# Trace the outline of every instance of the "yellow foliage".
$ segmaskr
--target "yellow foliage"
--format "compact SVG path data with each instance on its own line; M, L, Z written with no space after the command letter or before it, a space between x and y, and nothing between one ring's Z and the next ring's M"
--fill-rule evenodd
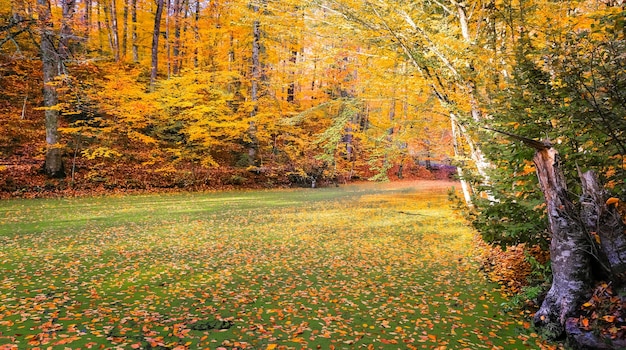
M88 149L81 151L82 155L88 159L92 160L98 158L112 158L121 156L122 155L118 152L112 149L105 147L98 147L94 149Z

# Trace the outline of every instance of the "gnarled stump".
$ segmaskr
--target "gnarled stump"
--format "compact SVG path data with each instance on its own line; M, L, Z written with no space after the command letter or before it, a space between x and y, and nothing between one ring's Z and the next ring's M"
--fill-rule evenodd
M583 192L581 200L582 209L581 218L584 225L591 237L594 237L594 252L597 252L596 256L601 264L607 277L616 285L621 285L626 283L626 236L625 226L615 206L613 205L607 207L606 202L608 195L599 185L596 175L591 170L580 175Z
M533 160L536 166L540 185L545 198L551 234L550 254L553 277L553 283L539 310L534 317L534 324L543 330L544 335L554 340L564 335L566 319L575 313L582 300L589 296L591 286L590 249L590 241L584 229L575 215L574 205L568 197L566 183L560 166L558 154L555 149L546 144L544 148L538 149Z
M602 335L595 334L595 330L583 330L579 328L574 316L578 313L580 305L592 294L591 287L593 281L608 278L615 286L626 285L626 226L615 205L607 207L606 200L608 195L600 186L594 172L579 174L581 180L583 191L580 201L580 208L576 208L569 198L566 183L557 152L549 142L535 140L494 129L486 128L523 142L536 150L534 161L540 186L545 198L551 234L550 250L553 279L552 285L540 308L534 317L534 324L547 337L555 339L567 334L570 341L578 344L574 347L602 349L607 348L626 348L626 341L617 338L615 333L608 338ZM602 268L601 273L594 276L592 266L597 262Z

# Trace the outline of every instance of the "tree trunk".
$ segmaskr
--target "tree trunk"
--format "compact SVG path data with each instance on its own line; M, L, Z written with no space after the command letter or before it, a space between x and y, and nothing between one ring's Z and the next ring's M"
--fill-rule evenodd
M122 44L121 42L121 56L123 60L126 56L127 52L128 32L128 28L129 6L129 0L124 0L123 13L122 17L123 19Z
M253 104L253 108L251 114L251 119L248 128L248 139L247 143L248 155L248 160L250 165L257 165L258 140L257 133L257 127L255 119L258 111L259 86L262 74L261 71L261 63L260 59L261 45L260 41L261 37L260 25L260 21L257 17L253 23L252 60L252 75L250 99ZM259 16L260 7L255 4L253 7L253 11Z
M536 166L540 186L545 198L551 236L550 252L553 280L551 287L539 310L534 317L535 325L543 330L544 335L551 339L557 339L564 335L566 319L575 313L581 302L589 296L592 280L591 276L590 241L584 229L577 218L573 204L568 197L567 187L557 152L553 147L547 146L537 151L533 160Z
M164 0L157 0L157 6L154 23L153 38L152 43L151 56L151 68L150 85L151 89L154 89L154 85L156 81L157 76L158 62L158 44L160 33L160 28L162 13L163 12Z
M119 32L118 26L117 9L117 4L115 0L112 0L110 4L111 26L111 38L112 46L114 53L115 61L118 62L120 61L120 55Z
M137 0L131 0L131 11L132 33L132 52L133 62L136 63L139 61L138 48L137 24Z
M196 0L194 14L194 37L196 41L194 45L194 68L198 68L199 66L199 49L198 49L200 41L199 29L200 9L200 0Z
M70 39L72 35L72 31L71 22L74 15L75 7L75 0L64 0L62 6L62 16L63 18L61 26L59 43L58 52L60 60L65 60L69 58L70 54Z
M92 0L86 0L84 1L85 5L85 10L83 18L84 22L85 30L84 35L86 43L87 42L89 42L91 32L92 10Z
M65 175L63 166L62 151L59 144L58 123L59 111L54 108L58 103L58 95L54 84L54 80L59 74L59 66L61 63L59 59L59 53L55 50L54 43L54 36L52 28L50 3L46 0L38 0L40 27L41 32L40 37L41 42L40 45L42 63L43 79L43 101L45 110L46 145L47 147L45 161L43 167L44 172L49 176L59 178Z
M461 187L464 198L466 204L469 208L473 208L472 195L472 190L469 183L465 178L463 171L464 164L456 165L457 175L460 180ZM452 113L450 113L451 128L452 132L452 136L453 148L455 157L460 157L461 153L458 141L460 137L459 132L456 121Z
M616 205L621 202L615 198L607 204L607 193L599 186L597 178L593 172L579 173L583 191L580 200L580 207L576 207L569 198L565 178L557 152L547 141L537 141L505 132L490 129L523 142L536 150L534 161L540 186L545 198L551 235L550 252L553 279L551 288L534 317L534 324L547 338L556 339L566 336L577 348L588 349L601 349L624 348L626 343L623 339L610 339L592 330L583 330L578 327L579 306L591 296L593 282L609 279L617 287L623 287L626 283L626 227ZM601 270L593 268L600 264Z
M291 81L288 86L287 95L287 102L291 103L295 103L296 86L297 82L296 73L296 67L298 52L295 48L291 48L291 54L289 60L290 64L290 71Z
M174 6L173 10L174 16L174 31L173 54L173 63L172 72L174 76L179 75L181 66L181 13L182 5L181 0L174 0Z
M621 285L626 284L626 234L625 225L620 215L617 211L616 204L606 205L608 194L600 186L594 172L588 171L580 175L583 192L581 200L582 209L581 218L589 238L593 246L592 254L596 257L601 265L602 269L601 273L616 285Z

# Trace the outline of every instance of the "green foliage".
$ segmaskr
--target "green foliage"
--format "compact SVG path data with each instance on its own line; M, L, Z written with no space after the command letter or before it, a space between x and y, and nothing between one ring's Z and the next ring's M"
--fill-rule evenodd
M358 130L355 120L362 111L362 106L360 101L352 99L340 99L329 105L328 116L331 120L330 126L317 136L316 144L320 145L324 152L319 155L318 159L326 162L330 164L335 164L338 158L347 156L346 152L349 147L353 147L352 142L356 141L354 135Z
M626 96L623 92L626 81L626 56L618 53L624 50L623 32L611 31L617 22L610 18L603 18L592 32L584 30L566 35L564 40L554 41L544 48L534 48L529 38L523 36L517 48L516 65L508 88L494 95L491 108L493 119L490 124L493 128L530 138L551 140L563 159L562 167L570 190L575 193L578 189L578 167L595 170L609 189L621 195L625 194L626 163L624 157L626 153ZM546 228L547 224L540 204L542 200L531 162L533 150L500 134L484 133L485 146L484 151L497 167L493 174L494 185L490 190L496 198L496 202L478 201L479 214L474 217L474 223L487 241L505 244L547 242Z
M480 214L475 214L472 221L475 228L480 232L481 236L485 241L498 244L504 246L522 243L541 244L546 248L549 244L546 219L542 211L538 208L541 200L532 201L519 201L501 196L496 204L491 204L484 200L477 201L476 205L481 208Z
M504 310L511 311L522 309L529 306L529 304L536 307L542 296L544 296L547 290L545 285L531 285L529 286L522 287L521 291L513 296L512 298L505 303L501 304Z

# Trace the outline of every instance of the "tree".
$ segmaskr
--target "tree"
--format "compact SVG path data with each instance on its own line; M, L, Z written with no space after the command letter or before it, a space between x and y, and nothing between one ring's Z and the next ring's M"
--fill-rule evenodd
M508 217L509 225L501 231L512 232L511 228L520 228L537 219L519 217L513 218L501 209L511 203L526 202L542 194L546 204L545 214L540 206L527 211L532 217L547 216L553 282L534 319L536 326L551 339L566 335L584 346L599 348L610 346L621 348L625 345L617 339L604 338L599 330L587 331L575 320L580 307L591 295L593 285L599 281L609 281L617 288L623 285L626 268L626 243L623 219L607 199L624 193L624 110L624 96L614 89L624 85L624 57L614 50L623 50L623 19L624 9L608 7L593 7L584 11L570 11L559 16L545 16L546 38L537 38L527 31L519 32L511 85L494 97L492 125L505 130L509 134L542 136L555 144L515 137L536 148L534 161L541 193L533 189L535 182L529 177L533 169L527 162L529 154L528 150L506 142L492 143L487 153L499 166L501 173L495 178L514 187L515 192L497 190L501 203L492 204L490 214L495 220ZM513 237L522 241L542 239L544 234L538 226L533 235ZM580 173L582 168L593 168L595 172ZM532 13L527 8L524 15L528 16ZM495 241L504 238L496 235ZM571 193L579 193L578 199Z
M68 43L69 27L64 25L62 32L65 36L59 41L60 50L56 49L57 37L53 31L53 26L51 8L50 3L46 0L38 0L38 6L40 27L40 51L42 63L43 79L43 100L45 111L46 140L47 148L45 160L43 168L45 173L51 177L62 177L65 175L64 170L62 152L62 148L59 142L58 125L59 111L57 107L58 101L58 94L56 88L56 78L62 73L60 70L64 64L63 60L67 58L68 52ZM64 23L68 23L74 12L74 0L66 0L62 2L63 9Z
M150 84L152 89L154 89L154 85L156 81L158 72L158 58L159 50L158 52L159 45L158 45L161 28L161 20L164 4L164 0L157 0L157 6L155 14L154 22L154 26L152 39L151 60L151 65Z
M251 63L251 81L250 100L252 104L251 117L249 123L247 139L248 159L250 165L258 165L257 153L259 147L259 143L257 135L257 122L254 120L258 112L259 90L263 75L262 71L261 54L261 35L260 8L259 4L253 3L252 7L255 18L254 18L252 26L252 40Z

